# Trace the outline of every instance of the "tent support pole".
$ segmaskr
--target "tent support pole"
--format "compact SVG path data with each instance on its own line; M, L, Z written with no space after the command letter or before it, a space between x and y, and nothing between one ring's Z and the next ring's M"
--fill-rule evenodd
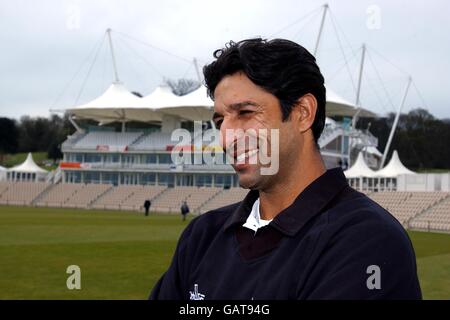
M112 40L111 35L111 30L109 27L106 32L107 32L108 37L111 51L112 60L114 72L115 80L116 83L120 82L119 79L118 75L116 62L114 52Z
M320 27L314 50L313 55L316 57L318 50L323 29L326 17L326 14L329 7L328 4L324 4L323 7L323 12Z
M75 127L78 132L84 132L84 130L78 126L76 122L73 120L72 116L68 116L68 119L71 124Z
M361 110L360 105L360 97L362 81L364 65L366 48L365 44L362 45L362 50L360 68L359 73L357 90L356 95L356 107L357 109L353 117L352 121L352 125L353 129L355 129L359 114Z
M352 132L356 129L356 124L359 114L361 110L360 105L360 96L362 80L365 57L365 55L366 47L364 43L362 46L362 51L360 67L359 74L357 90L356 95L356 111L352 118L352 126L351 124ZM348 158L349 167L351 164L351 156L352 144L353 144L352 140L352 135L349 135Z
M201 77L198 65L197 59L195 58L194 57L193 62L195 69L198 81L199 81L200 84L202 80Z
M409 75L408 80L407 85L406 85L402 99L396 115L394 121L393 125L390 132L389 136L383 155L380 165L379 169L383 168L392 141L396 128L398 124L399 118L405 102L408 92L410 86L412 81L411 77Z

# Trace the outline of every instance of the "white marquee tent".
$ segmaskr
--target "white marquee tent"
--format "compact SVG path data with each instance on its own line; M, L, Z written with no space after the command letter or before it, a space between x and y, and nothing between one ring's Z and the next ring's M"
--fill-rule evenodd
M351 186L359 190L367 191L380 190L395 190L397 183L397 178L401 175L414 175L416 173L406 168L401 162L397 151L395 150L389 163L382 170L374 171L369 168L364 159L362 151L359 153L356 161L353 166L344 172L345 175Z
M387 165L383 168L380 170L376 172L377 177L386 178L395 178L403 174L416 174L416 173L408 169L404 166L400 160L397 150L394 150L391 159Z
M161 115L147 107L143 107L142 99L127 90L123 84L119 82L116 82L111 84L109 88L99 97L87 103L70 108L66 110L69 114L76 116L79 119L92 119L104 123L116 121L122 122L135 121L141 121L145 122L156 121L161 121Z
M11 181L36 181L41 180L46 177L49 172L39 167L34 161L31 153L28 153L26 160L22 163L11 168L7 169L7 179Z
M167 85L160 85L151 94L141 99L142 106L153 110L157 112L162 116L166 115L175 116L185 120L195 121L196 120L202 120L204 121L211 120L213 111L213 101L207 97L205 86L200 86L199 88L188 94L183 96L176 96Z
M213 102L207 95L206 87L202 85L197 89L190 93L184 96L175 96L167 85L158 86L153 92L141 99L126 89L122 83L114 81L104 93L95 99L87 103L66 109L65 111L79 119L92 119L102 123L115 122L141 121L143 122L162 121L164 115L176 116L184 120L201 120L206 121L211 119L213 111ZM357 111L355 105L347 101L329 89L327 89L327 98L326 112L327 116L353 116ZM361 109L359 116L373 117L375 114L365 109Z
M369 168L364 159L363 152L359 152L356 162L347 170L344 173L349 182L350 186L354 187L355 189L364 191L367 190L372 190L376 184L376 180L374 178L376 174L373 170Z
M1 166L0 167L0 181L5 180L6 178L7 169Z
M150 94L140 99L140 103L141 107L151 109L157 109L168 106L177 106L179 102L180 97L174 94L171 89L168 85L160 85L153 90Z
M178 97L177 103L175 104L163 106L158 106L157 110L158 110L166 114L179 116L185 119L193 121L198 120L207 121L212 119L213 111L213 107L214 103L207 95L207 91L205 86L201 85L199 88L188 94L183 96Z
M353 165L347 170L344 173L346 177L346 178L350 179L351 178L371 178L376 176L376 172L369 168L364 159L363 153L361 151L358 155L357 159Z

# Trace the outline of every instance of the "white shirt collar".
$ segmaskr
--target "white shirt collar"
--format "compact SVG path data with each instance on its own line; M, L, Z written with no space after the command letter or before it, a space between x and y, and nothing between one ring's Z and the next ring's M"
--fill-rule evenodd
M265 220L261 219L260 214L260 199L258 198L254 203L251 211L246 221L243 225L243 226L256 232L259 228L263 227L269 224L273 219L269 220Z

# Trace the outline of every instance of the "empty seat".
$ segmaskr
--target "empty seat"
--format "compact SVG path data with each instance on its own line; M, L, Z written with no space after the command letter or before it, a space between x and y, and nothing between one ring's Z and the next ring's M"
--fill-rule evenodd
M50 190L39 199L36 203L37 206L61 207L72 197L80 190L85 186L85 184L77 183L62 183L53 186Z
M110 151L122 151L138 139L143 133L141 132L90 132L76 142L73 146L74 149L95 149L102 148L106 149Z
M142 209L144 201L148 199L152 200L165 190L167 188L164 186L151 186L145 185L147 186L139 186L125 199L124 199L120 205L120 209L127 210L133 210L137 211ZM153 203L151 210L155 210L154 209Z
M225 189L220 192L214 197L200 208L201 212L205 212L211 210L235 203L243 200L248 192L248 190L240 188L231 188L229 189Z
M0 204L23 205L30 205L35 198L40 194L47 188L51 186L51 185L45 182L7 182L6 187L4 186L3 192L0 195Z
M64 207L87 208L92 202L98 198L109 189L113 186L112 185L106 184L86 184L70 197L63 205Z

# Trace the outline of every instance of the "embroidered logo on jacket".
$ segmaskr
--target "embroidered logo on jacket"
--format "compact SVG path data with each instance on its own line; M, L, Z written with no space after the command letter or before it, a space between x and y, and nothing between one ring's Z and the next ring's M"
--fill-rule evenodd
M194 291L189 291L190 296L190 300L204 300L205 296L205 295L198 292L198 284L194 284Z

